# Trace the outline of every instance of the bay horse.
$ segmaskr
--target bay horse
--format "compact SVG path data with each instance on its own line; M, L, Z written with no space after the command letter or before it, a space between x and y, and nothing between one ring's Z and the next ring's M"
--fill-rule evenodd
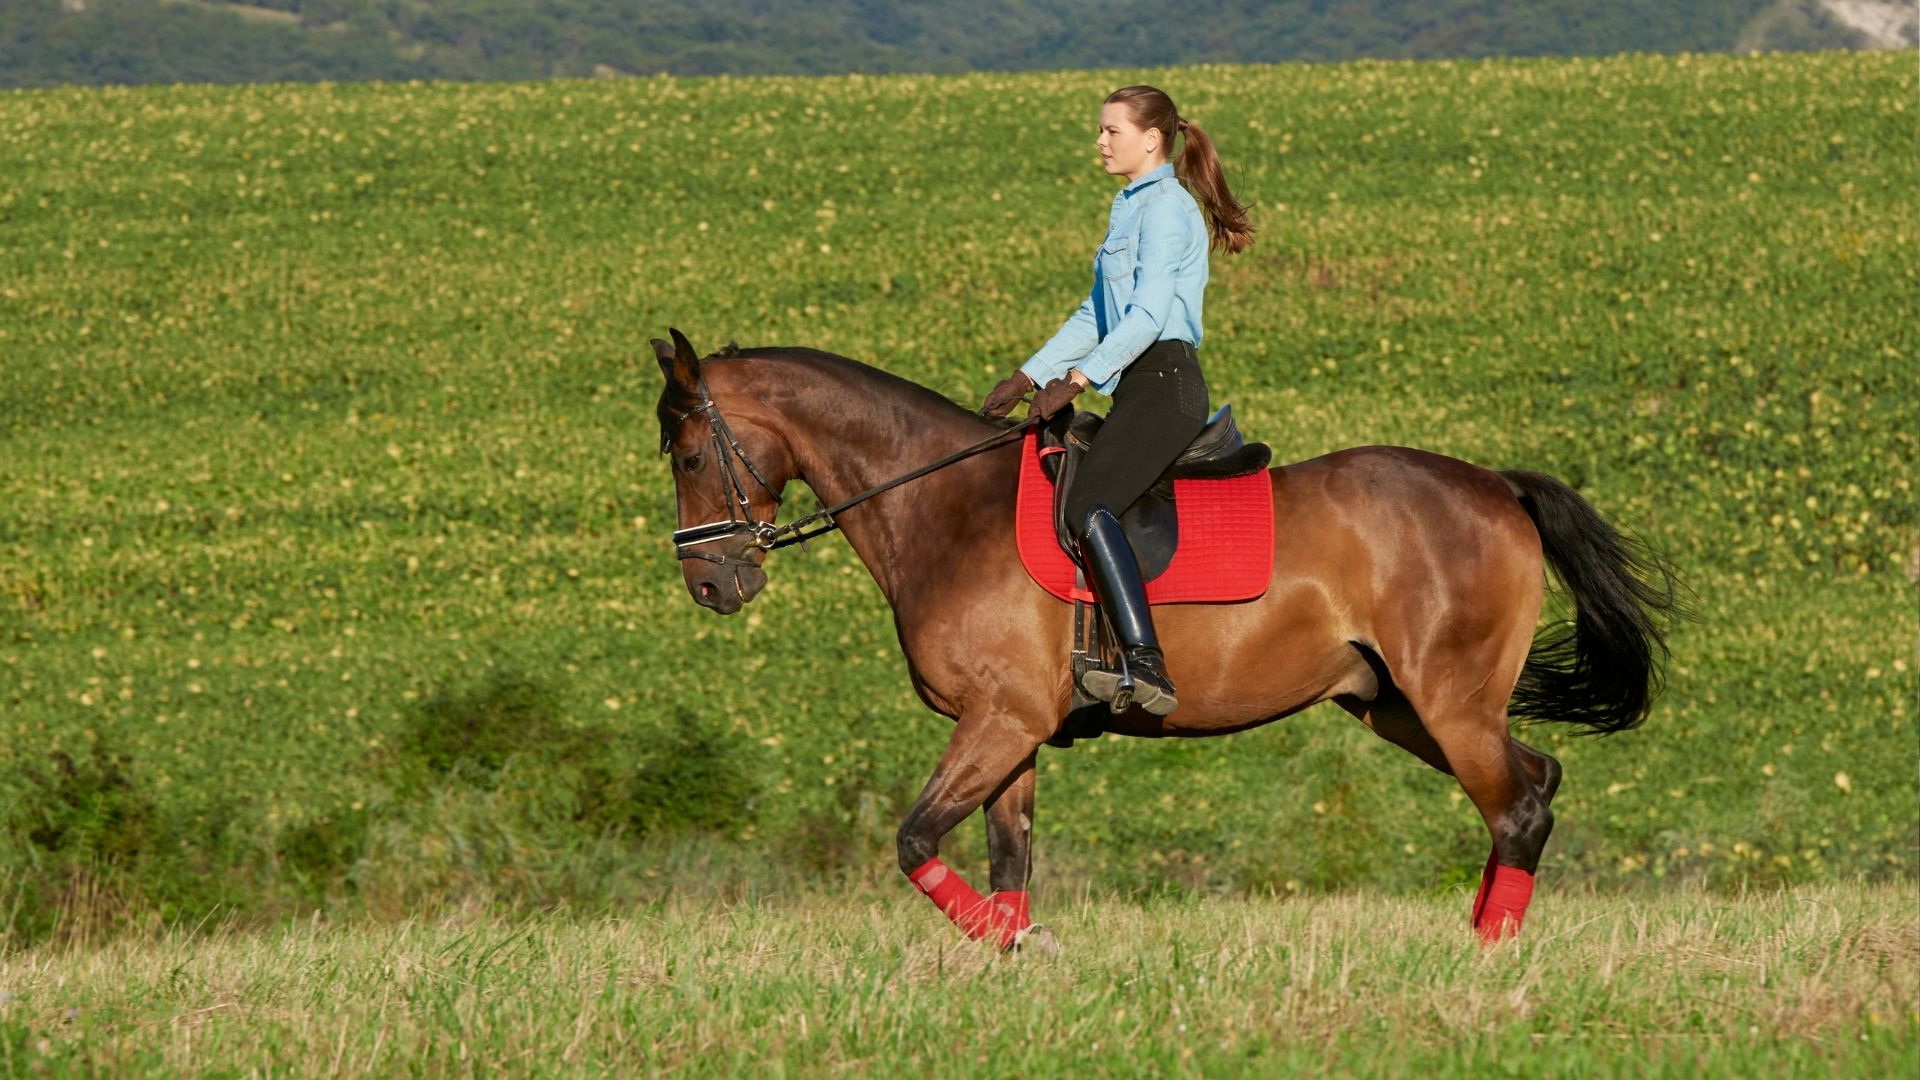
M1666 620L1678 611L1672 572L1563 483L1533 471L1497 472L1417 449L1371 445L1269 470L1277 531L1267 592L1241 604L1165 604L1154 613L1167 664L1181 692L1179 709L1163 718L1135 709L1106 718L1107 730L1139 737L1203 737L1246 731L1331 699L1383 738L1455 778L1482 816L1493 843L1469 921L1484 943L1517 933L1530 900L1562 770L1554 758L1511 737L1509 719L1560 720L1606 734L1637 726L1658 690ZM955 722L947 748L897 831L899 867L965 933L1009 948L1057 944L1027 910L1037 748L1057 731L1069 708L1071 608L1029 580L1015 549L1015 489L1022 434L910 381L843 357L806 348L731 348L703 359L678 330L652 342L666 381L656 409L675 484L683 578L695 602L724 616L738 611L766 585L765 556L799 531L773 525L786 484L798 478L833 509L810 518L842 530L890 604L913 686L927 706ZM943 836L983 806L993 894L985 900L937 857ZM1535 635L1550 564L1573 602L1573 618Z

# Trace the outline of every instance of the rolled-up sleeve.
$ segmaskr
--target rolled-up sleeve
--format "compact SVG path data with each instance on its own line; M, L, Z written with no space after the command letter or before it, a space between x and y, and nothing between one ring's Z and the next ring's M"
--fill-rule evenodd
M1042 388L1052 379L1064 377L1074 364L1092 350L1099 340L1091 293L1057 331L1020 369Z
M1077 368L1096 384L1103 384L1112 379L1158 339L1176 304L1176 272L1189 244L1188 224L1183 206L1171 199L1159 198L1143 208L1131 299L1118 324L1089 352Z

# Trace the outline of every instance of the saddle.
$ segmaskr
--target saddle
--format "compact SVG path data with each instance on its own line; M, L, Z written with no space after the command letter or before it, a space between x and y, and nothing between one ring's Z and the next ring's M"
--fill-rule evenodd
M1119 516L1149 590L1148 601L1230 601L1262 593L1271 542L1270 489L1263 482L1254 485L1267 499L1246 492L1245 481L1223 486L1181 484L1189 491L1187 510L1198 532L1179 568L1154 585L1174 562L1180 531L1175 481L1228 480L1262 472L1272 460L1266 444L1245 442L1227 405L1223 405L1148 491ZM1070 653L1072 689L1069 713L1047 744L1063 748L1102 732L1110 709L1087 694L1081 681L1090 670L1115 666L1118 649L1102 619L1094 613L1063 510L1079 465L1105 419L1099 414L1065 412L1038 434L1030 464L1031 484L1049 483L1053 490L1050 522L1059 551L1047 553L1068 573L1073 587L1067 591L1039 554L1047 524L1038 519L1040 504L1022 511L1021 552L1030 574L1056 595L1074 602ZM1222 525L1238 542L1222 545ZM1161 585L1169 586L1170 596L1154 597ZM1196 572L1207 584L1196 592ZM1223 557L1233 569L1221 574ZM1023 504L1029 480L1022 479Z
M1133 549L1143 582L1151 581L1164 572L1175 554L1179 533L1174 480L1179 479L1226 479L1265 470L1271 461L1271 449L1264 443L1246 443L1234 420L1230 404L1223 404L1209 419L1205 427L1145 494L1120 515L1121 525ZM1052 419L1041 434L1041 465L1054 485L1053 522L1060 547L1078 561L1064 509L1079 465L1106 418L1098 413L1066 410Z

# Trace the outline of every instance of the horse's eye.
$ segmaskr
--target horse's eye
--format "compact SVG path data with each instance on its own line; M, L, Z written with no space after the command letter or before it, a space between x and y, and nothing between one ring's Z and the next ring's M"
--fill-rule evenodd
M690 473L698 470L702 463L702 457L698 454L692 454L682 459L681 465L684 471Z

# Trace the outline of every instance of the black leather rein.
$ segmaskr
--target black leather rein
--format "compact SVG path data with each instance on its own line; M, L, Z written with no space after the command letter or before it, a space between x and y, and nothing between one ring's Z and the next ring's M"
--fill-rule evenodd
M886 491L1003 444L1041 422L1035 416L912 471L865 490L841 502L780 526L754 518L747 492L732 464L735 457L779 506L781 497L747 456L714 402L703 377L699 382L701 401L675 418L662 440L665 453L676 431L692 414L705 413L710 420L712 446L718 462L729 515L728 519L674 530L672 537L678 559L697 558L723 565L754 566L750 559L691 550L700 545L743 536L748 538L740 553L755 548L769 551L814 539L840 528L834 516Z

